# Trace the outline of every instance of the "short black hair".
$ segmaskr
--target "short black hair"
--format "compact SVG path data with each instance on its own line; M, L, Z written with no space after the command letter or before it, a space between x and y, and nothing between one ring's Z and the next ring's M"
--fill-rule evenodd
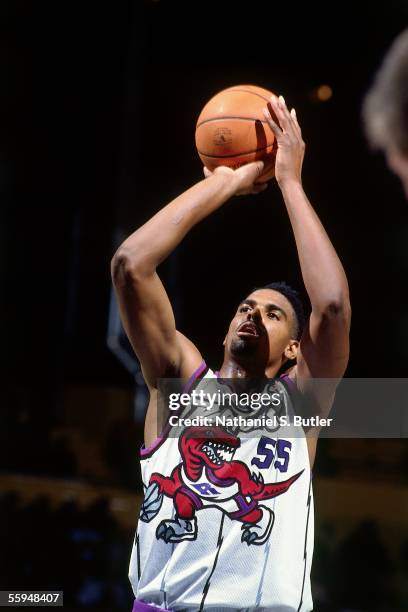
M296 325L295 330L295 339L300 340L305 326L306 318L304 305L298 291L289 285L284 281L270 283L261 287L257 287L252 291L256 291L262 289L270 289L281 293L290 303L294 311Z

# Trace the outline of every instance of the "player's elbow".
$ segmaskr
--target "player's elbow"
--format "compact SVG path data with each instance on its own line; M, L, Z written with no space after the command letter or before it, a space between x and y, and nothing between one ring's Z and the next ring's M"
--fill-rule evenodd
M340 320L350 322L351 318L351 306L348 294L339 294L341 295L328 296L326 300L324 300L319 309L322 317L329 320Z
M114 255L111 261L111 274L113 283L116 287L130 280L135 282L146 274L146 266L143 265L143 261L133 253L131 253L126 247L119 247L119 248Z

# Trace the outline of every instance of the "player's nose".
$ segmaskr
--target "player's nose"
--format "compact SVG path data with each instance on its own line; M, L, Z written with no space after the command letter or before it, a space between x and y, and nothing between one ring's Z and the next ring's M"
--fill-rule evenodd
M249 314L250 314L252 319L256 322L260 322L262 319L262 314L260 309L258 305L256 305Z

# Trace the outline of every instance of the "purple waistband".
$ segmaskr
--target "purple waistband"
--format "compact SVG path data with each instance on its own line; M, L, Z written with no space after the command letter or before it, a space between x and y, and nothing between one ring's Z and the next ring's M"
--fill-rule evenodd
M132 612L150 612L155 611L162 610L164 609L154 604L149 604L139 600L135 600L133 605Z
M169 610L169 608L160 608L160 606L156 606L155 604L148 604L143 601L137 600L135 598L135 601L133 605L132 612L151 612L155 610L165 610Z

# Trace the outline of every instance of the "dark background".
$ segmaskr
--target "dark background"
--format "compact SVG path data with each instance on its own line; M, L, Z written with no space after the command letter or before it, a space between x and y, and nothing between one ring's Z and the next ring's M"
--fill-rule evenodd
M6 0L1 4L2 138L0 181L3 193L0 211L1 255L0 259L2 364L0 454L3 473L77 478L102 484L103 476L81 470L81 457L74 452L70 435L74 421L78 431L105 417L115 412L115 393L101 416L94 404L109 388L126 395L128 425L126 443L129 453L118 458L126 422L115 427L123 432L106 443L100 456L110 465L110 484L135 491L140 487L136 457L142 434L133 407L134 380L108 348L106 340L111 284L109 262L121 239L203 175L194 144L195 122L204 103L219 90L238 83L253 83L284 94L289 105L296 108L307 146L303 173L305 189L322 220L344 264L349 279L353 312L351 360L347 374L352 377L405 377L408 365L408 332L407 255L408 209L398 180L388 172L381 155L369 152L361 126L361 102L385 50L407 23L408 9L402 0L379 3L216 3L155 1L100 3ZM160 270L174 305L178 327L195 342L213 368L220 366L224 333L238 300L255 286L282 278L302 289L294 242L279 190L273 181L263 195L235 199L194 230ZM313 94L323 82L331 86L334 95L328 102L318 102ZM407 463L395 464L387 476L402 487ZM1 587L26 588L27 582L15 578L18 568ZM22 501L8 499L7 520ZM325 445L316 471L325 475ZM364 594L359 609L376 610ZM127 551L118 575L125 579ZM46 588L41 572L36 588ZM122 584L124 610L129 595ZM18 523L8 532L18 534ZM360 477L372 477L368 468Z

